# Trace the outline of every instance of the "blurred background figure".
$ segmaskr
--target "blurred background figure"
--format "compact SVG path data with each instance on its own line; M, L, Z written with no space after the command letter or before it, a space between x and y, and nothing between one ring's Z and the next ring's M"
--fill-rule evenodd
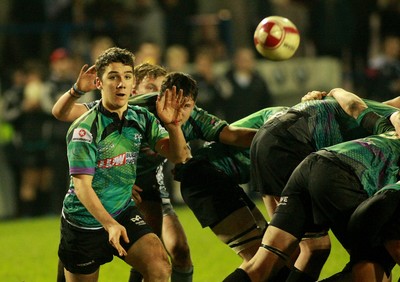
M21 128L22 104L24 94L24 90L26 82L26 74L23 66L18 66L11 70L10 71L10 79L11 83L9 87L2 93L1 100L2 109L0 119L0 124L3 123L3 126L8 125L10 132L10 136L0 144L0 152L3 163L0 164L0 170L3 172L1 178L4 182L1 189L0 197L3 202L12 206L4 206L6 208L0 217L13 217L17 216L18 192L20 185L21 170L20 167L20 160L18 152L21 148L21 136L20 132Z
M19 212L20 216L25 217L30 217L39 215L48 212L53 172L49 160L50 133L48 124L52 122L53 118L46 112L44 102L46 97L48 97L50 89L49 85L45 83L46 73L46 66L40 62L36 61L30 61L26 63L26 83L23 94L20 128L21 140L18 158L21 166L21 180L19 194L20 207Z
M370 59L367 71L368 98L380 101L384 101L395 98L400 95L400 36L396 35L386 35L383 41L381 53Z
M224 112L225 119L229 122L233 122L240 119L245 116L255 112L266 107L272 106L273 104L272 96L264 79L259 73L256 68L255 52L253 48L242 47L237 49L234 55L231 66L225 74L223 79L220 84L221 94L223 101L221 108Z
M111 47L115 46L115 42L113 41L111 37L105 36L97 36L92 39L90 43L90 48L89 46L90 51L89 55L91 64L94 64L98 56L103 53L103 51Z
M135 61L135 65L138 65L142 63L147 63L160 65L162 62L162 50L160 45L159 45L155 42L150 41L146 41L141 43L135 53L134 53L136 58Z
M46 213L59 214L61 209L64 196L69 184L68 161L67 161L65 136L70 125L69 123L61 122L53 118L46 122L46 132L48 132L49 143L47 151L49 165L52 169L52 174L51 185L52 189L48 199ZM66 90L72 87L75 82L76 75L79 71L76 66L75 60L70 51L65 48L57 48L50 54L48 67L49 73L45 84L49 86L49 91L44 93L42 97L42 103L45 113L51 115L52 106Z
M176 72L174 71L188 73L189 71L189 65L188 67L189 59L189 53L187 49L182 45L172 45L166 49L165 54L165 58L164 62L165 64L165 68L170 72Z
M212 50L206 48L202 48L197 51L194 60L194 69L192 73L193 78L197 81L199 89L199 93L197 98L196 105L204 109L210 113L222 118L224 117L223 105L223 101L220 94L218 87L218 78L215 72L214 67L214 55Z
M163 24L165 33L165 43L166 47L177 44L185 46L188 50L192 50L193 46L193 37L192 39L194 27L193 28L192 19L194 15L198 12L198 0L157 0L158 4L162 11L164 16L164 20Z

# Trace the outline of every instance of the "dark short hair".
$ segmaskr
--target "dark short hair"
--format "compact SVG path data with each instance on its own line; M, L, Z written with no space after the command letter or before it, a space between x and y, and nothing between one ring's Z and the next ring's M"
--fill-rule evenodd
M161 66L152 64L146 62L139 65L135 67L134 72L136 86L141 83L142 80L147 76L155 79L162 76L166 76L167 74L167 70Z
M183 95L186 97L190 97L195 101L197 100L198 92L198 86L196 81L188 74L181 72L170 72L166 77L162 84L160 93L164 93L166 89L170 89L174 86L176 86L177 90L178 91L182 89L183 91Z
M95 63L95 67L97 74L98 77L101 78L105 71L105 68L112 63L121 63L127 66L131 66L133 72L134 67L135 57L133 53L126 49L124 49L117 47L112 47L107 49L97 58Z

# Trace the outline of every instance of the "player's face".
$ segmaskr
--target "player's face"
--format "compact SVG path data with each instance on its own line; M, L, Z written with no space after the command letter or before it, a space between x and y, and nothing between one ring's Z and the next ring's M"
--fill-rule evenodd
M183 116L182 123L183 123L187 122L193 110L195 105L195 101L191 98L187 100L187 101L184 105L182 111L183 109Z
M131 93L133 88L134 79L133 71L131 66L127 66L121 63L112 63L107 66L101 80L97 80L97 87L101 90L102 94L103 104L108 110L113 111L124 111L127 107L128 99Z
M162 83L165 78L165 76L153 77L145 76L141 82L136 87L134 95L137 94L145 94L155 92L159 92L161 88Z

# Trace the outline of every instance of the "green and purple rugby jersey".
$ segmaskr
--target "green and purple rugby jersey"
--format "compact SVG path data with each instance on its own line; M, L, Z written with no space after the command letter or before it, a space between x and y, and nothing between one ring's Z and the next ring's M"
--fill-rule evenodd
M182 125L182 130L186 140L188 142L192 140L219 141L219 134L228 123L202 109L195 106L188 121ZM152 150L144 143L141 149L139 157L140 160L138 164L137 171L138 175L154 170L166 159L160 156ZM157 116L156 109L156 102L158 95L157 91L152 93L135 95L129 99L129 104L140 106L145 108ZM86 104L89 109L98 103L97 101Z
M313 100L299 103L292 107L291 107L290 111L301 112L304 117L304 126L301 127L304 132L300 132L299 127L297 127L294 136L307 142L311 142L316 150L342 142L364 137L370 135L367 131L360 126L351 116L347 115L338 103L333 97L327 97L322 100ZM379 102L363 99L369 108L378 114L386 118L399 109Z
M237 184L243 184L249 182L250 172L250 162L249 149L240 148L219 143L212 142L197 150L193 157L200 159L208 159L214 166L223 171L229 176L236 180ZM233 126L258 129L271 117L276 114L286 111L288 107L269 107L256 112L231 124Z
M124 119L120 120L117 115L106 110L101 103L97 103L91 110L76 120L71 126L67 134L68 158L71 175L82 174L93 175L92 186L106 210L115 217L130 205L134 205L131 196L132 187L136 178L136 171L139 151L145 141L153 151L159 139L168 137L168 133L155 116L142 107L130 106L124 114ZM70 188L64 200L63 207L63 214L68 221L77 226L85 228L100 228L101 224L89 213L79 200L74 192L74 184L71 177Z
M371 196L381 188L387 185L396 183L399 171L400 145L400 140L391 124L387 119L382 117L375 122L373 135L363 138L340 143L323 149L316 153L331 159L335 162L338 160L352 170L359 179L365 191ZM361 121L364 116L360 116L357 121ZM367 110L362 113L368 112L368 108Z

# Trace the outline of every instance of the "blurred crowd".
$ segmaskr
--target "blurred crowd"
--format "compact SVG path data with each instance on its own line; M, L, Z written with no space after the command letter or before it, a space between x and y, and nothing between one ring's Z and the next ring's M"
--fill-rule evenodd
M197 80L200 89L197 104L211 113L232 122L265 107L279 105L279 101L270 92L266 81L255 68L256 60L263 60L253 47L253 33L260 20L269 15L280 15L290 19L298 26L301 36L301 44L295 56L301 57L326 56L337 58L342 66L344 87L363 97L383 101L400 95L400 0L243 0L84 0L3 0L0 4L0 60L2 67L0 71L0 161L1 180L0 185L0 218L13 217L28 217L46 214L59 214L62 198L69 183L65 136L69 124L58 121L51 115L51 109L56 100L72 86L83 64L93 64L98 54L107 48L115 45L134 51L137 63L146 62L163 65L170 71L181 71L189 73ZM88 101L100 98L98 93L88 93L83 98ZM226 68L222 72L215 69L216 63L225 63Z

